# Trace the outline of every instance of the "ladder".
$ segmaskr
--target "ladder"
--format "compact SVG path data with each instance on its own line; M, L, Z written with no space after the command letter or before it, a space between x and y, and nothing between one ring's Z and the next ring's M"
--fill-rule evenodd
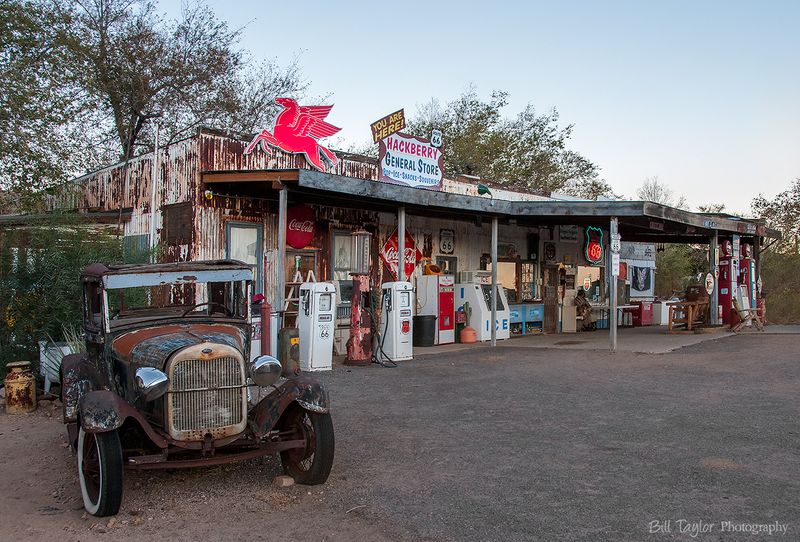
M304 280L300 268L301 256L295 256L295 271L291 282L289 282L284 285L290 289L284 299L284 326L289 326L290 317L294 317L294 325L297 326L297 316L299 313L299 286L305 282L318 282L313 269L309 269ZM294 306L294 310L289 310L292 305Z

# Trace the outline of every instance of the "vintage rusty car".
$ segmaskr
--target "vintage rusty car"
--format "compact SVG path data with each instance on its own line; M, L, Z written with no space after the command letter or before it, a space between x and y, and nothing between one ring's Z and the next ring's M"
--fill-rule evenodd
M86 510L97 517L117 514L121 503L123 469L165 469L211 465L279 453L284 471L300 484L324 484L330 472L334 454L334 436L327 393L321 384L306 374L300 374L269 356L250 357L252 267L234 260L200 262L140 265L91 264L82 274L86 353L65 356L61 368L63 411L69 442L76 452L81 493Z

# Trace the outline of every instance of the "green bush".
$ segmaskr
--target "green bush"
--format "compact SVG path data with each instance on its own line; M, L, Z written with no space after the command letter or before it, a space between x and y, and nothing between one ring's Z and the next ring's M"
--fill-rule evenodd
M655 294L662 298L669 298L673 292L683 293L689 284L696 282L697 274L708 272L707 253L706 247L683 244L671 244L665 246L663 251L656 253Z
M81 327L82 293L79 279L81 271L90 263L122 261L122 239L116 235L116 227L91 226L79 223L76 216L68 214L53 214L33 220L26 226L0 229L0 343L0 378L4 377L6 364L11 361L22 360L38 361L38 341L52 338L62 341L64 327Z
M762 254L761 263L761 276L763 284L763 291L766 295L766 313L767 321L771 323L800 323L800 254L784 254L767 251Z

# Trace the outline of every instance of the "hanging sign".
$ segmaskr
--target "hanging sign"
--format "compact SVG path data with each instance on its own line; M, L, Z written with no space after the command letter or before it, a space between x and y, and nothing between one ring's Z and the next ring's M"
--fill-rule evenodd
M398 274L398 233L396 229L381 248L380 255L382 260L396 280ZM417 248L414 240L410 233L406 230L405 237L405 247L404 268L406 280L412 275L417 264L421 261L423 256L421 251Z
M443 153L426 140L398 132L380 141L379 146L380 169L379 174L379 181L419 188L441 190L444 166Z
M440 229L440 245L439 249L440 253L448 255L454 253L455 235L454 230L450 229Z
M315 215L313 209L305 205L290 207L287 211L286 241L288 246L298 249L304 248L312 243L315 233Z
M705 279L705 288L708 295L712 295L715 283L713 275L711 273L707 273Z
M560 225L559 228L559 241L562 242L575 243L579 243L579 230L578 226L570 225Z
M442 137L443 135L441 131L437 129L433 129L431 133L431 144L433 147L440 148L442 147Z
M336 166L338 160L334 153L327 148L319 144L318 140L336 134L341 129L324 121L330 112L333 106L300 106L293 98L277 98L276 102L284 108L277 116L272 133L265 129L258 134L245 149L244 154L250 154L260 145L267 154L271 155L270 146L291 154L303 154L307 162L313 167L321 171L326 170L325 161L332 167Z
M404 113L404 109L401 109L376 121L370 125L374 143L376 143L401 130L406 126Z
M545 261L550 262L555 261L556 257L556 247L555 243L549 242L544 242L544 255Z
M586 228L585 235L586 239L585 250L585 257L588 262L593 265L600 265L603 261L604 256L603 235L602 228L590 226ZM615 275L619 275L618 264L617 265L617 271ZM617 253L617 263L619 260L619 254Z

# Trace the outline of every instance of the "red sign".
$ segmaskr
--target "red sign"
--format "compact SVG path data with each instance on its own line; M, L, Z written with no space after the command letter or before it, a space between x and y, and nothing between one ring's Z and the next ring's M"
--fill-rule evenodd
M586 230L585 234L586 236L585 257L588 262L594 265L598 265L602 263L604 254L603 243L603 234L601 228L589 226Z
M265 129L252 140L243 153L250 154L260 144L263 150L268 154L272 154L269 146L275 147L291 154L303 154L310 165L323 172L326 168L322 160L327 161L332 167L337 165L338 160L333 152L319 144L318 140L335 134L341 129L324 121L333 106L300 106L293 98L278 98L275 102L285 107L277 116L272 134Z
M313 209L305 205L290 207L287 211L286 241L288 246L298 249L304 248L312 243L315 233L315 215Z
M396 229L383 246L380 253L381 258L396 280L398 274L398 233ZM408 231L405 232L405 247L404 268L406 280L412 275L416 266L422 259L422 252L416 247L414 239Z

